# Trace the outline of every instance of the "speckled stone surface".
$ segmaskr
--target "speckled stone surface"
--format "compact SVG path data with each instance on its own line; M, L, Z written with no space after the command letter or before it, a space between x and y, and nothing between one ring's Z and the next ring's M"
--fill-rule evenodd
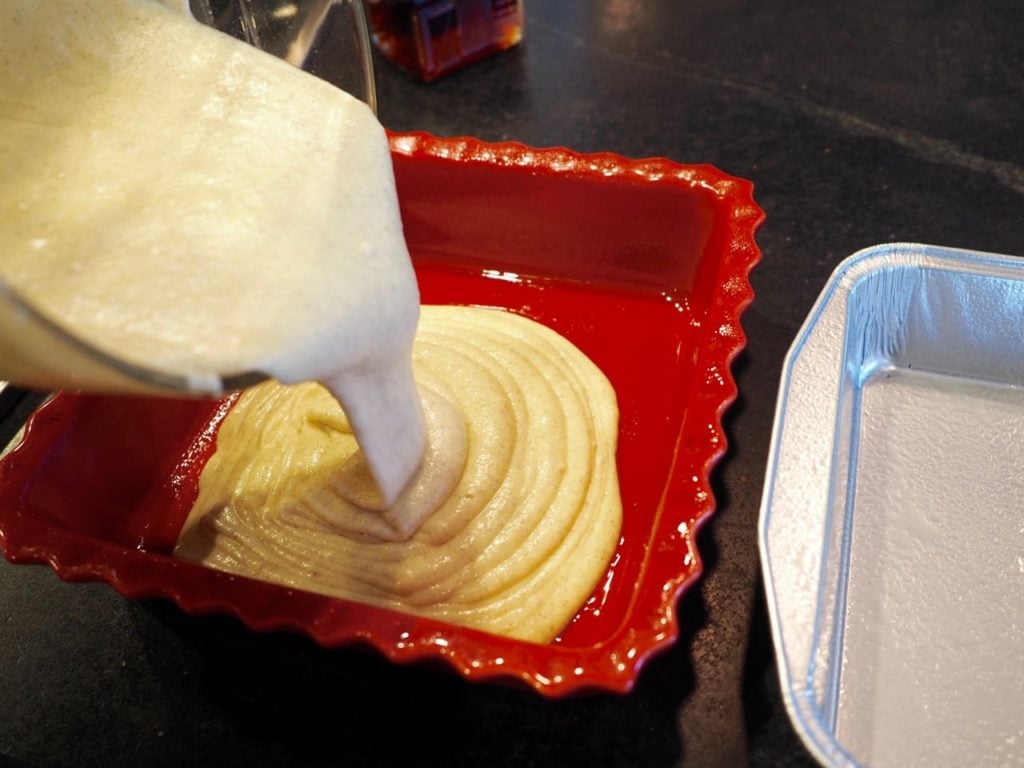
M632 694L547 701L520 690L465 683L447 672L390 665L358 650L324 651L301 637L253 634L227 618L190 618L163 601L127 601L105 585L64 585L45 566L0 566L0 755L33 766L321 765L500 766L813 766L789 724L779 694L758 566L756 525L781 364L786 350L834 266L848 254L874 243L906 239L1024 256L1024 53L1018 4L1001 0L962 4L909 0L812 4L790 0L597 0L528 2L525 44L430 86L417 83L378 60L379 113L386 127L640 156L664 155L681 162L707 162L751 180L768 218L758 236L764 259L751 278L758 297L743 319L749 346L734 366L741 397L725 419L731 449L713 475L719 510L698 540L708 568L704 580L680 600L682 634L675 646L648 664ZM22 413L3 423L9 433Z

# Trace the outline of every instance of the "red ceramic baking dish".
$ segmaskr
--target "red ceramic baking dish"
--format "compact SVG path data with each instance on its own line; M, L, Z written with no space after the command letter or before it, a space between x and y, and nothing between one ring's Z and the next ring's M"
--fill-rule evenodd
M170 552L196 492L198 475L215 445L217 424L234 402L113 397L59 393L31 417L20 443L0 464L0 544L12 563L46 562L66 581L105 580L129 598L165 596L189 613L227 612L254 629L303 631L323 646L368 645L396 662L442 659L465 678L514 680L552 697L589 688L628 692L645 660L677 637L676 599L702 572L695 534L714 509L708 474L727 447L720 417L737 394L729 364L746 342L738 319L753 297L747 275L760 256L752 235L764 216L752 199L752 185L709 166L683 166L664 159L629 160L619 156L398 133L390 138L407 240L416 265L424 302L499 306L546 323L570 339L604 370L618 394L621 416L618 458L624 517L621 539L606 576L559 637L547 645L527 643L426 619L218 572L173 558Z

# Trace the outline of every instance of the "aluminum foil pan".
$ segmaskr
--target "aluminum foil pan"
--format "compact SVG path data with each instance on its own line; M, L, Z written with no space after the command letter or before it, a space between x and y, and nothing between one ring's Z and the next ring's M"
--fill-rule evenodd
M1024 259L912 244L888 244L861 251L840 264L791 348L783 373L760 519L760 546L777 660L788 711L802 739L823 764L836 766L1024 765Z

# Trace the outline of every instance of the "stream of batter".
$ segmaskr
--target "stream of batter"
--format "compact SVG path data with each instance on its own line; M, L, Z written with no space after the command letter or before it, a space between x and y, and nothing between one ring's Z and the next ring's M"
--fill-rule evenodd
M3 278L46 313L101 348L144 365L183 374L263 372L284 382L323 381L345 406L380 490L374 507L392 503L418 466L424 447L423 423L409 356L418 316L418 288L403 238L386 135L368 106L338 89L151 0L5 0L0 6L0 255Z
M614 394L601 372L567 341L543 326L505 312L468 308L424 308L420 323L419 292L403 236L386 133L367 106L330 85L201 24L156 0L5 0L0 6L0 254L3 278L44 312L95 345L142 365L183 374L263 372L275 379L243 395L219 429L216 453L202 473L199 494L176 552L211 567L423 614L539 642L552 639L600 580L617 541L621 514L614 460L618 417Z

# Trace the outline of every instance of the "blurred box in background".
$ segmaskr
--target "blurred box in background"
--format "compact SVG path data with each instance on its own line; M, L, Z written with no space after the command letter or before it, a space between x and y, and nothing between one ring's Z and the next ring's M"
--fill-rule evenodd
M516 45L523 37L523 12L521 0L366 0L373 40L385 57L420 79L429 82L471 63Z

